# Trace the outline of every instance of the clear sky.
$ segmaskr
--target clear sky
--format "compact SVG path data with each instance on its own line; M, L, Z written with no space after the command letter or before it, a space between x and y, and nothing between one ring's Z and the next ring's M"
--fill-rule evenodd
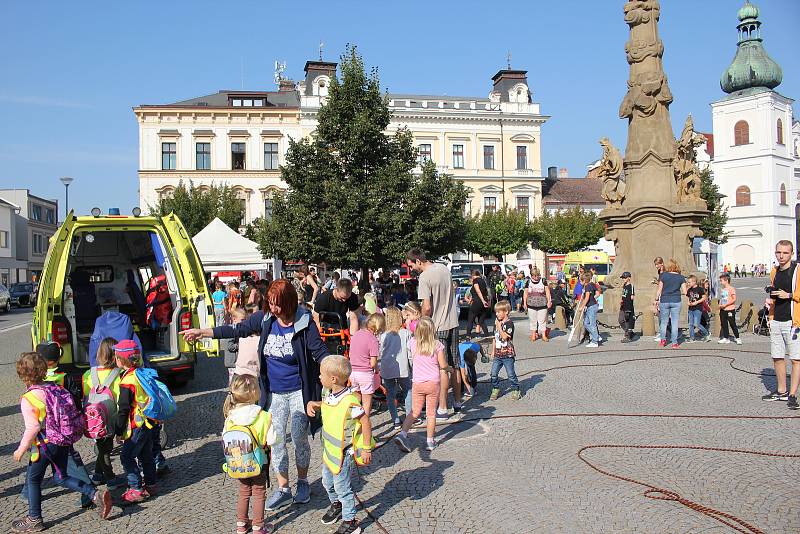
M601 155L598 139L605 135L624 150L627 123L618 118L618 107L625 93L628 69L623 48L629 32L623 20L623 0L533 0L514 2L458 1L351 2L196 1L79 2L6 0L0 3L0 187L29 187L36 195L63 200L63 187L57 179L65 174L76 178L70 189L70 205L85 214L94 206L118 206L126 213L137 202L138 128L131 107L141 104L161 104L229 89L260 90L274 90L273 61L287 61L286 76L300 80L305 60L318 58L318 42L324 41L324 59L337 61L347 42L357 44L368 66L378 66L382 83L390 92L488 96L493 74L505 67L508 50L513 68L526 69L533 98L550 118L542 133L543 173L548 166L568 167L571 176L584 176L587 164ZM734 57L737 42L736 15L744 0L662 0L661 36L665 44L665 67L675 100L671 108L673 127L679 132L688 113L692 113L699 131L711 131L710 102L723 97L718 78ZM755 0L761 10L762 34L767 51L783 67L784 81L777 91L800 100L800 64L797 31L800 20L800 0Z

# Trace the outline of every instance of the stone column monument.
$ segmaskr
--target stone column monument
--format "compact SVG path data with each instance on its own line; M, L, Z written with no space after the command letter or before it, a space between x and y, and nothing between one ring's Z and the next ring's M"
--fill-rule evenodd
M604 151L600 173L606 207L599 215L606 225L606 238L616 243L616 258L611 275L605 280L609 288L604 297L604 315L615 322L620 300L621 273L631 271L636 292L635 301L637 311L649 311L655 292L653 259L657 256L676 259L685 275L696 270L691 250L692 239L702 235L698 225L707 213L706 203L699 197L700 183L694 149L700 140L693 130L691 116L687 119L681 139L675 141L668 108L673 99L663 68L664 46L658 35L660 8L658 0L628 0L624 6L624 18L630 29L630 38L625 47L630 70L626 93L620 108L620 118L627 118L629 123L627 147L623 158L607 139L600 140Z

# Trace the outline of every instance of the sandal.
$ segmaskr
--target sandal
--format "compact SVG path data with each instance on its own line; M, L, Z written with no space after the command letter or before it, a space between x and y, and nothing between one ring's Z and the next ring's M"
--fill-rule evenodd
M253 534L271 534L274 530L274 525L271 523L266 523L262 525L253 525L252 530Z
M249 521L237 521L236 526L236 534L248 534L251 530L251 525Z

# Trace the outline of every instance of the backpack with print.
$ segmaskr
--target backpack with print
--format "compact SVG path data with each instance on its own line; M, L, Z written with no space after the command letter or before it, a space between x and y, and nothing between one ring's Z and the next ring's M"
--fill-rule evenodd
M149 398L147 405L142 410L143 415L149 419L160 422L171 418L177 413L177 406L174 399L166 385L162 381L158 379L158 374L156 370L149 368L136 368L135 373L143 390Z
M44 391L45 397L46 416L44 425L45 435L49 443L60 446L71 446L83 437L86 425L85 416L78 408L73 396L63 387L53 384L46 384L42 386L33 386L27 390L38 389Z
M97 367L91 367L91 383L96 385L91 388L88 395L84 400L84 411L86 418L86 425L85 436L94 439L101 439L113 434L113 422L116 418L117 404L110 387L119 374L121 369L116 368L111 371L103 382L100 382Z
M269 454L258 443L250 427L241 425L232 425L222 433L223 450L225 458L223 469L231 478L240 479L255 477L261 474L269 465Z

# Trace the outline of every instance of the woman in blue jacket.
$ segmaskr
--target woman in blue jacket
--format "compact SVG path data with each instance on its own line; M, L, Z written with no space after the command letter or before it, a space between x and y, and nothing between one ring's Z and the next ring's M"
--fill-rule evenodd
M319 364L329 353L309 312L298 308L297 292L288 280L280 279L268 286L267 297L270 313L256 312L247 319L235 325L218 326L213 329L192 329L181 332L188 342L205 337L222 338L245 337L255 334L260 334L258 351L261 355L260 385L262 409L270 408L272 423L280 440L272 448L272 462L275 468L279 486L266 502L266 509L275 510L293 502L304 503L310 502L310 489L307 478L310 459L309 430L313 434L322 424L316 419L309 420L305 410L310 401L321 401L321 385L319 381ZM295 447L295 458L298 474L296 493L293 499L288 477L289 462L285 438L288 429Z

